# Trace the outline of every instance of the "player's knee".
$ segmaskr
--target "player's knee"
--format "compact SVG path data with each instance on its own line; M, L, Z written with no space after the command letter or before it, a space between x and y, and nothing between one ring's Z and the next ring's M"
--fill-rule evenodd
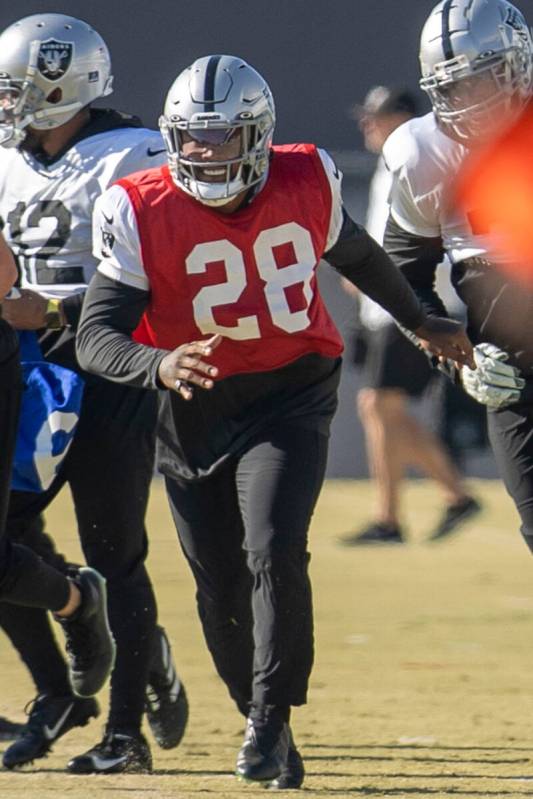
M267 573L271 574L273 580L299 580L306 575L310 556L303 543L284 547L270 547L259 550L249 550L247 557L248 567L254 576Z
M225 636L229 633L234 633L241 629L251 625L251 612L249 598L249 591L243 593L240 597L232 596L222 593L211 596L197 595L197 605L199 618L205 631L209 633L209 637L211 640L213 635Z
M363 389L359 392L358 403L359 412L364 422L367 419L378 419L384 421L388 419L395 419L404 415L405 411L405 397L402 391L394 389L368 389Z

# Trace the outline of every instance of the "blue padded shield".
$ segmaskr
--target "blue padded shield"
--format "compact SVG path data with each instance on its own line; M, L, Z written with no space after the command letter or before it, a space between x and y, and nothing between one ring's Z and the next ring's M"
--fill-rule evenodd
M40 492L48 488L56 475L73 439L80 412L84 380L73 371L43 360L35 334L25 331L20 333L21 353L24 386L18 435L13 468L12 488L16 490Z

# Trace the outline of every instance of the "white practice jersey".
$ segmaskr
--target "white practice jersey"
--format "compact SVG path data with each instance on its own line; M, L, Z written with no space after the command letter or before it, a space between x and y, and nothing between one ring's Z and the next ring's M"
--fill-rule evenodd
M449 200L453 194L453 182L459 171L467 153L466 148L440 131L433 112L421 117L413 118L396 129L385 142L383 153L387 165L393 176L390 200L392 217L405 231L421 237L441 237L450 261L455 263L473 256L483 256L494 262L497 258L491 247L489 238L473 231L475 214L468 215Z
M32 289L46 296L62 298L85 289L97 266L97 261L92 254L92 214L95 201L114 181L131 173L160 165L166 161L166 152L159 132L142 128L120 127L91 135L72 146L61 158L47 167L29 154L14 148L0 148L0 226L17 259L21 273L21 286Z

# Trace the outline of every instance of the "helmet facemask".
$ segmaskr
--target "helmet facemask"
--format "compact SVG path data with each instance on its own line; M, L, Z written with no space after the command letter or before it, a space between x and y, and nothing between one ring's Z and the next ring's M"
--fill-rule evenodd
M232 124L222 121L215 114L213 119L197 122L161 117L160 125L169 156L169 166L172 177L178 186L204 203L215 206L225 204L242 192L261 182L267 172L270 145L272 137L272 127L266 114L256 120L251 113L249 119L244 118ZM183 149L187 135L202 146L220 148L238 136L240 146L238 155L224 160L192 160L184 154ZM206 170L211 171L216 179L212 181L205 180ZM215 175L214 170L220 170L220 175Z
M465 30L455 33L454 45L457 56L439 61L431 55L439 45L431 41L431 26L426 36L423 30L421 47L422 77L419 85L428 94L435 114L445 133L465 145L480 143L512 123L530 97L532 85L532 45L530 33L520 13L509 4L496 0L492 3L476 6ZM495 25L495 15L501 20ZM440 9L440 5L434 9L433 14ZM460 6L454 10L459 14Z
M24 129L34 120L34 110L44 99L43 94L40 90L28 83L12 81L0 75L0 146L18 146L24 139L26 134Z
M267 178L272 139L275 123L274 103L269 87L261 76L243 60L234 56L217 55L200 58L178 76L169 91L159 123L167 150L170 173L176 186L200 202L210 206L224 206L236 197L254 187L257 192Z
M40 41L35 41L30 43L29 52L29 60L24 78L20 80L10 78L9 74L0 72L0 144L7 147L18 146L26 137L25 128L36 121L40 108L42 116L44 112L43 105L46 99L43 91L34 84L32 80L36 73ZM54 91L52 86L50 92Z
M0 72L0 146L13 147L20 145L26 137L26 128L30 125L38 129L43 128L48 129L57 127L70 119L82 106L81 102L76 102L61 106L60 111L55 107L55 103L45 98L43 91L29 81L13 81L8 78L3 78ZM61 93L61 89L56 88L51 90L49 97L54 94ZM46 108L47 102L51 104Z
M496 132L502 123L507 125L519 114L529 93L524 91L522 73L515 69L511 61L501 54L488 57L482 66L471 66L466 57L461 55L452 60L436 65L433 75L420 81L420 87L428 93L434 112L444 128L457 140L466 144L473 141L478 141Z

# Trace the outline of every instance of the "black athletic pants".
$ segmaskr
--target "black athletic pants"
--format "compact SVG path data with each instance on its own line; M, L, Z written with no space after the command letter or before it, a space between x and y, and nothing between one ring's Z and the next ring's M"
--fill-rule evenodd
M516 405L497 411L489 411L487 415L489 438L502 479L509 494L513 500L521 518L521 531L529 547L533 552L533 404L514 404Z
M156 393L127 388L101 380L86 386L80 419L74 440L62 466L61 473L44 495L12 491L7 530L20 540L33 539L40 521L39 515L66 482L72 492L81 544L87 563L106 577L110 625L117 644L117 660L111 679L109 726L125 731L139 729L144 708L145 688L156 620L155 596L144 564L147 551L147 539L144 520L152 476L156 417ZM2 619L11 639L22 646L21 654L33 675L39 689L59 693L64 679L50 669L52 639L43 639L46 620L36 615L31 625L26 614L4 606ZM39 640L20 641L30 625L29 630L40 630ZM12 617L6 622L6 612ZM59 656L56 646L55 662Z
M251 704L285 707L304 704L313 660L313 629L311 589L308 574L307 531L324 476L328 442L325 435L293 424L281 423L257 440L242 455L227 462L210 477L197 481L166 479L168 497L181 544L196 581L198 610L207 644L217 669L241 712L247 716Z
M0 321L0 348L3 358L0 362L0 599L7 603L15 603L34 607L36 613L38 608L47 608L54 611L59 610L67 604L70 592L69 583L65 576L46 564L29 549L23 546L13 544L6 534L5 529L9 496L12 463L15 446L22 385L18 354L15 347L6 345L11 333L6 325Z
M0 625L29 671L34 681L38 694L49 694L57 696L69 695L71 691L67 668L62 652L57 645L55 636L52 631L50 616L47 612L37 612L34 607L13 606L6 603L0 603ZM39 515L25 523L21 522L16 531L10 526L9 538L12 542L25 541L24 546L32 550L47 564L57 569L63 574L67 573L69 565L61 554L56 551L53 541L44 531L44 517Z

